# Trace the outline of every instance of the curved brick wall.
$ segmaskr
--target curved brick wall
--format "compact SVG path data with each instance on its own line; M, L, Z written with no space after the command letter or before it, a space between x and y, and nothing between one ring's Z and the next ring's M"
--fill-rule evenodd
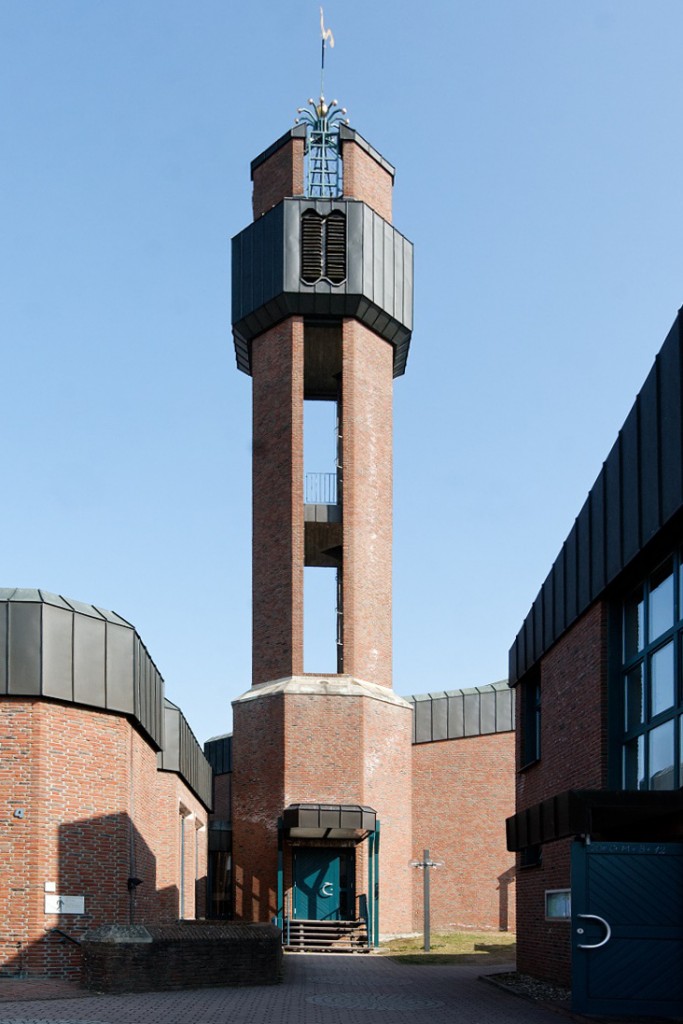
M155 750L124 716L45 700L10 698L0 701L0 806L2 810L0 896L0 972L79 976L80 949L52 930L58 928L77 940L87 928L106 923L174 922L179 916L180 866L180 810L193 816L185 818L185 914L203 913L203 902L195 906L195 852L200 880L206 873L206 830L200 833L195 851L195 828L206 823L207 811L177 774L158 772ZM85 914L45 913L45 884L53 884L55 895L85 897ZM127 886L129 876L142 880L131 898Z

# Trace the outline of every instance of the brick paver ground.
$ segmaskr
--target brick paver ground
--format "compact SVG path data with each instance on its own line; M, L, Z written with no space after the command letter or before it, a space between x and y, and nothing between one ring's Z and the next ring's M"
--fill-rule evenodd
M109 996L88 994L68 986L45 982L44 998L37 998L41 982L26 980L9 982L20 995L8 1000L9 988L0 1002L0 1024L230 1024L385 1024L543 1024L557 1024L564 1019L551 1009L524 1001L478 980L483 968L476 966L401 965L381 956L286 955L284 983L276 986L214 989ZM9 983L0 979L0 990Z

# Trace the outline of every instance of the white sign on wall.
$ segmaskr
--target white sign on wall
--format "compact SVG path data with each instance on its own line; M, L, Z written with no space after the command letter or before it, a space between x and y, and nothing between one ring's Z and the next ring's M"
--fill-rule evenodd
M45 914L85 914L85 900L84 896L69 896L47 893L45 895Z

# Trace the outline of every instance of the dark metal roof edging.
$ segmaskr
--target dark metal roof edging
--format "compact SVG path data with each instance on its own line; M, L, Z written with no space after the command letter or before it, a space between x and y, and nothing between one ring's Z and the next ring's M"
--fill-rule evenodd
M210 768L179 709L177 729L169 731L168 703L164 697L164 681L134 626L117 613L35 588L0 588L0 697L37 697L126 715L139 727L157 752L164 750L167 741L176 744L180 775L207 807L211 804Z
M292 139L306 137L306 125L302 124L293 127L286 132L265 150L251 161L250 169L251 171L251 178L253 179L254 172L259 166L265 162Z
M507 849L516 851L576 835L588 835L608 829L613 830L624 823L632 835L635 820L648 821L674 814L679 817L683 807L683 790L643 792L639 791L569 790L525 809L506 819Z
M383 168L393 179L395 176L395 167L380 154L360 133L346 125L340 125L339 137L342 144L347 141L353 141Z
M509 652L509 679L512 687L560 637L607 589L683 506L683 358L681 350L683 339L683 312L681 308L669 332L611 450L551 570L543 584Z
M232 733L229 733L209 738L204 744L203 749L204 755L211 766L214 775L220 775L232 772Z
M355 804L319 804L308 803L290 805L283 810L283 823L285 830L299 829L326 832L332 830L340 830L359 833L364 832L374 832L376 828L376 812L372 807Z
M201 801L208 810L212 808L212 769L180 708L168 699L164 697L164 745L157 755L157 765L159 770L177 773Z
M232 281L231 318L237 365L242 372L251 374L251 341L282 320L294 314L329 319L356 318L393 345L394 377L405 372L413 324L413 244L392 225L359 199L346 198L321 200L297 196L286 198L232 238ZM348 264L345 281L334 284L324 278L310 284L301 278L301 216L311 208L322 216L339 211L346 215Z
M444 740L452 740L512 731L515 727L513 696L506 680L475 687L408 696L404 699L413 704L413 744L429 743Z

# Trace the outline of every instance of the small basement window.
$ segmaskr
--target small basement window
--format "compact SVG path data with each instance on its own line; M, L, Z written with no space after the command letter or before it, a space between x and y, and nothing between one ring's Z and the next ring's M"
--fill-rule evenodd
M571 889L545 890L545 916L546 920L569 920L571 917Z

